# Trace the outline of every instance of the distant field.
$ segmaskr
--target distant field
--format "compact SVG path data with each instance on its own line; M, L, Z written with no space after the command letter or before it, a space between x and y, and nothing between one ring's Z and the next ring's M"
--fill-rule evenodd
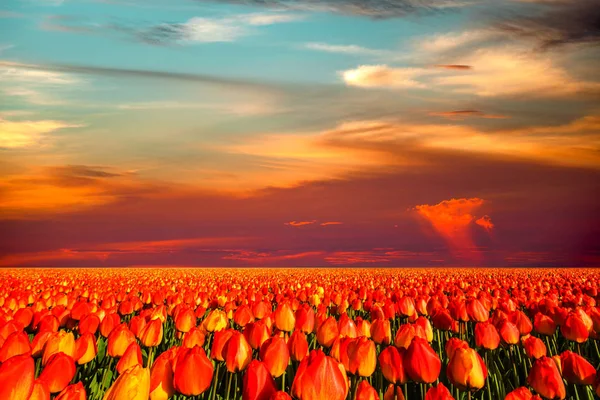
M0 400L52 399L248 399L252 400L385 399L592 399L600 395L598 332L600 328L599 291L600 269L332 269L322 268L300 269L121 268L103 269L30 269L0 269Z

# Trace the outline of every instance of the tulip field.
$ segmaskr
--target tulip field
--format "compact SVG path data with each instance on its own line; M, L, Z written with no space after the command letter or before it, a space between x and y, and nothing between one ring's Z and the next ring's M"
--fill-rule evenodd
M2 269L0 273L0 400L118 400L207 399L279 400L408 399L445 400L596 399L600 394L600 293L600 269L278 269L113 269Z

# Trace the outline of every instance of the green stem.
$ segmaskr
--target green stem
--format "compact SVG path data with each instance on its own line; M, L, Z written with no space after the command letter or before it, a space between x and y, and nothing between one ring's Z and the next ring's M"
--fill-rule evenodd
M218 362L217 361L216 372L213 378L212 388L211 399L214 400L216 399L217 383L219 379L219 375L220 363Z
M227 379L227 390L226 399L229 400L231 385L232 375L234 374L230 373L227 373L228 378Z

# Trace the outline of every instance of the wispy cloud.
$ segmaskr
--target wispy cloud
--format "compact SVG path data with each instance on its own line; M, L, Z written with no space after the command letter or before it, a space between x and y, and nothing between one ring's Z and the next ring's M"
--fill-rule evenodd
M217 18L195 17L183 23L165 23L146 28L137 29L136 36L141 40L148 43L162 45L225 42L233 42L245 36L251 35L257 32L252 28L270 25L297 21L303 18L301 15L280 13L250 13Z
M236 4L240 3L280 10L282 9L308 11L325 12L329 12L373 18L390 18L401 17L413 14L418 14L432 12L438 12L469 6L474 2L458 0L371 0L367 1L361 0L301 0L297 1L287 0L274 0L270 1L258 0L240 1L242 0L225 0L226 2Z
M16 149L29 147L43 145L47 139L48 135L60 129L81 127L83 125L71 124L60 121L47 120L31 121L12 121L0 119L0 149Z
M310 42L305 44L304 43L304 48L317 51L339 54L358 55L376 57L391 57L395 55L395 53L389 50L377 49L373 49L352 44L348 45L333 44L318 42Z
M456 110L450 111L432 112L428 114L430 115L445 118L453 120L461 120L467 118L474 117L488 119L506 119L511 117L499 114L489 114L479 110L469 109L465 110Z
M284 223L284 225L286 225L294 227L298 227L302 226L311 225L317 222L316 220L312 220L310 221L292 221Z
M384 65L362 65L356 68L344 71L339 73L346 84L350 86L354 86L366 88L424 88L425 85L415 79L427 73L425 70L416 68L395 68Z

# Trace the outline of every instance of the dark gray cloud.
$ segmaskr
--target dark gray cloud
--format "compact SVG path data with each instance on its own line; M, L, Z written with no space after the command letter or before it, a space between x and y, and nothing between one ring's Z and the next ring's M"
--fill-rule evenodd
M543 49L569 44L578 44L585 43L595 45L600 44L600 5L597 0L575 0L573 1L559 1L548 3L536 3L528 6L518 15L507 16L503 15L498 18L497 26L503 31L510 33L518 37L535 39Z
M439 12L465 6L472 3L461 0L224 0L224 2L235 4L239 4L277 9L305 10L310 11L325 11L349 15L353 15L374 18L390 18L401 17L413 14ZM202 0L197 1L205 3L212 1Z
M256 81L219 76L207 74L199 74L141 69L129 69L123 68L73 64L29 64L0 61L0 67L14 68L43 71L104 76L110 77L159 79L174 80L188 82L193 82L250 89L254 88L259 89L275 89L278 85L275 83L265 83Z

